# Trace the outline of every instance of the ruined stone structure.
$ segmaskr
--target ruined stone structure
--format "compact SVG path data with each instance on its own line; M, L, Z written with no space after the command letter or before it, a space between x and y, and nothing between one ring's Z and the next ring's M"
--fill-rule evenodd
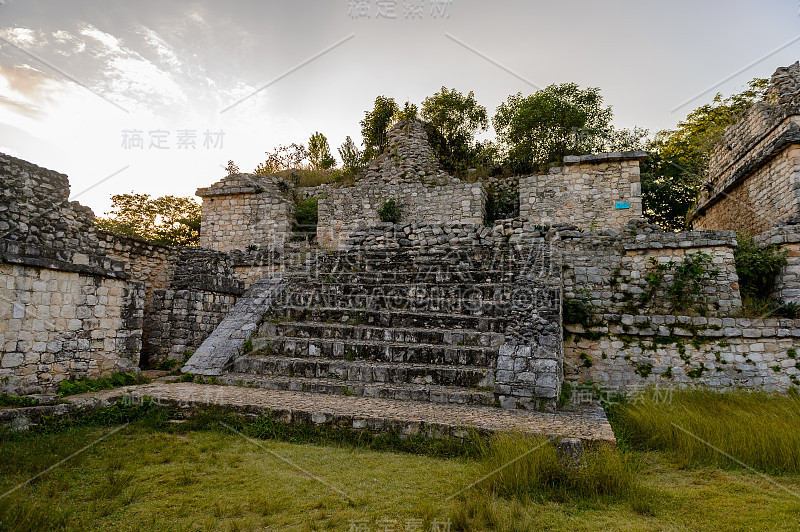
M800 62L788 67L778 69L772 77L766 100L755 104L738 123L728 128L712 154L709 167L709 177L692 213L694 227L701 229L729 229L756 235L780 223L789 222L800 215L800 107Z
M486 192L480 184L463 183L445 173L439 166L438 161L428 142L426 132L419 121L406 122L401 121L392 128L388 135L388 148L367 167L363 177L354 186L336 189L319 203L319 217L318 236L320 244L337 248L346 243L350 233L371 226L380 221L378 211L384 202L392 198L401 205L403 222L433 222L443 224L482 224L485 212Z
M63 378L100 374L192 355L182 371L215 377L225 383L283 390L408 401L526 409L555 409L564 383L592 382L622 391L652 385L752 386L782 391L800 384L800 320L744 319L734 259L735 229L756 232L759 245L776 244L789 251L790 263L777 280L776 297L800 302L800 230L795 230L795 154L800 65L776 72L768 102L754 107L742 122L730 128L712 158L710 183L695 212L695 231L668 233L643 221L639 169L642 152L572 156L545 175L525 176L508 182L520 192L520 216L484 225L486 190L482 184L461 181L442 171L420 122L400 122L390 131L388 148L347 186L327 185L310 190L294 190L276 178L236 173L197 193L203 200L200 248L169 248L96 230L90 210L68 201L67 177L8 156L0 156L3 185L0 201L0 378L4 392L25 393L52 389ZM293 199L319 196L318 245L292 244ZM681 265L699 264L690 297L675 288ZM403 208L400 224L379 222L377 211L391 197Z
M287 197L286 190L279 187L275 179L252 174L236 174L228 177L209 187L197 189L196 194L203 199L201 218L202 228L200 243L201 247L222 251L245 249L249 246L275 246L288 241L292 231L291 221L293 213L291 199Z
M613 228L619 228L632 219L642 217L642 207L639 162L647 156L645 152L628 152L565 157L564 166L551 169L549 174L521 178L519 182L520 206L520 217L536 224L549 226L554 224L567 223L586 230Z

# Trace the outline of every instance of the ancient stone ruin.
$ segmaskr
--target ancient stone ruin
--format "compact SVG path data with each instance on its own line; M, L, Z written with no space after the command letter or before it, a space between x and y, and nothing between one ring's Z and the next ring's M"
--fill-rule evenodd
M742 386L784 391L800 384L796 352L800 345L800 320L739 318L742 306L734 260L737 229L758 233L757 242L778 244L790 251L790 263L778 279L777 296L800 303L800 238L797 195L798 186L800 65L777 71L766 103L757 105L726 134L711 160L710 179L694 213L696 231L665 232L643 220L639 168L644 152L598 154L564 158L564 166L518 180L519 216L484 225L487 193L482 183L462 181L442 171L419 121L400 122L390 131L388 148L349 185L296 191L278 178L236 173L196 192L203 200L200 248L170 248L97 230L90 210L70 201L67 176L1 154L2 186L0 201L0 392L22 394L52 391L62 379L103 374L190 357L182 371L216 378L219 382L279 390L515 409L555 409L565 383L589 382L628 393L643 386ZM316 246L293 241L293 197L320 196ZM699 292L681 296L670 288L677 264L700 263L707 275ZM389 198L399 202L403 215L398 223L381 222L378 211Z

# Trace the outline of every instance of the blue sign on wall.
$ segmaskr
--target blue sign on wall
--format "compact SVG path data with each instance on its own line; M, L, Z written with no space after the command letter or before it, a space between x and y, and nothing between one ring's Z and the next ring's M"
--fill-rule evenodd
M618 202L614 205L617 210L622 209L628 209L631 207L630 206L629 202Z

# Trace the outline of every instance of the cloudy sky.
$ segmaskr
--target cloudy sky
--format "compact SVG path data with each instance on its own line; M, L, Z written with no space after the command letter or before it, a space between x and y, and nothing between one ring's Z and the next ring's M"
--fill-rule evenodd
M550 83L573 81L585 87L600 87L619 127L641 126L653 131L673 127L688 111L709 100L717 90L726 94L741 90L749 79L769 76L778 66L792 64L800 55L800 7L797 0L709 1L607 0L603 1L443 0L129 1L64 1L0 0L0 151L70 175L73 196L100 215L110 208L110 194L125 192L186 195L223 177L226 160L233 159L243 171L251 171L275 145L305 142L314 130L325 133L335 151L348 134L360 143L359 121L378 94L419 103L442 86L473 92L491 114L509 94L529 94Z

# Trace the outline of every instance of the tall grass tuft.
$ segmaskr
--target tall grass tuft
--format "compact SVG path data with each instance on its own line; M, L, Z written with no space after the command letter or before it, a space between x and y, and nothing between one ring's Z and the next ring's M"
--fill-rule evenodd
M720 392L702 389L672 390L671 401L665 402L655 394L643 394L644 399L633 404L616 405L610 414L617 437L636 448L670 451L683 465L712 464L724 467L741 467L740 462L752 468L772 474L800 473L800 394L793 392L786 394L736 390Z
M579 463L575 464L561 457L555 444L546 438L526 435L516 432L495 435L485 447L483 455L487 477L482 484L491 491L505 497L541 496L547 498L594 498L600 496L618 496L628 493L634 486L634 476L627 457L610 446L603 445L595 449L585 451Z

